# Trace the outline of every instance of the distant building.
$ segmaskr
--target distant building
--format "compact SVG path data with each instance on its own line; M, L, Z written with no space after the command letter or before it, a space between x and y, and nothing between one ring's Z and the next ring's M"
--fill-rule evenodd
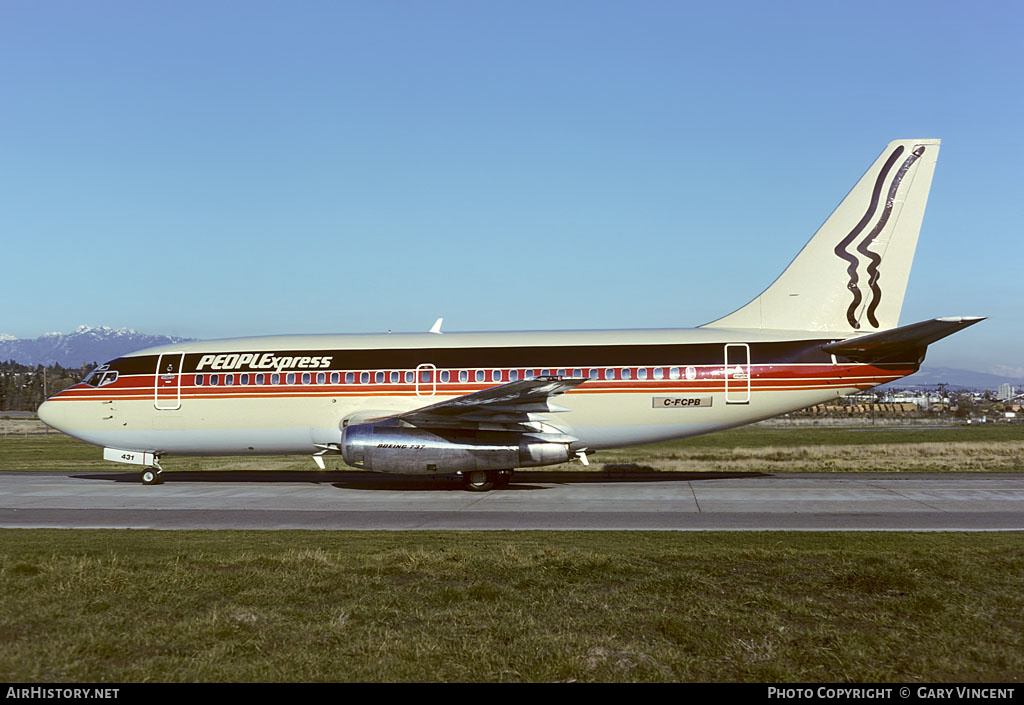
M999 387L998 394L998 398L1002 400L1010 400L1014 398L1016 394L1016 390L1015 387L1008 383L1004 383Z

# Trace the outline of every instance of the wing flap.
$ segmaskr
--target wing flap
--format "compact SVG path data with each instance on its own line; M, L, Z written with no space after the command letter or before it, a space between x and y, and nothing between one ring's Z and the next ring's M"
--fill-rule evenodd
M537 432L533 433L525 433L524 437L531 439L548 443L572 443L579 440L578 437L563 433L551 432Z

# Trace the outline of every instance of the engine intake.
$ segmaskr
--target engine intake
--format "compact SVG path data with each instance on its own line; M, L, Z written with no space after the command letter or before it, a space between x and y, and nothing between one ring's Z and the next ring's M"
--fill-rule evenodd
M411 474L443 474L481 470L495 470L556 464L570 460L568 444L535 441L513 432L464 430L460 429L427 429L396 425L392 422L349 425L343 429L341 448L345 462L352 466L380 472Z

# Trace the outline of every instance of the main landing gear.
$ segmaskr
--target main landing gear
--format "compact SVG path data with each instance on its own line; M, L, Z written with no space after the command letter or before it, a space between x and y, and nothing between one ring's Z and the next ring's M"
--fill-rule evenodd
M141 480L143 485L156 485L163 484L162 470L155 468L145 468L141 474Z
M479 470L462 474L463 478L464 488L469 491L484 492L496 487L504 487L508 485L514 471L510 470L495 470L487 471Z

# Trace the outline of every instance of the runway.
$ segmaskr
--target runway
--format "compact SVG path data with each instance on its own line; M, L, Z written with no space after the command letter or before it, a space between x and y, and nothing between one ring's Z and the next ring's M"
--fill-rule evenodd
M919 530L939 531L1024 530L1024 474L885 474L635 473L562 473L531 471L516 474L509 487L485 493L465 492L454 479L393 476L356 472L297 473L169 472L162 486L141 486L138 473L0 473L0 528L264 529L499 530Z

